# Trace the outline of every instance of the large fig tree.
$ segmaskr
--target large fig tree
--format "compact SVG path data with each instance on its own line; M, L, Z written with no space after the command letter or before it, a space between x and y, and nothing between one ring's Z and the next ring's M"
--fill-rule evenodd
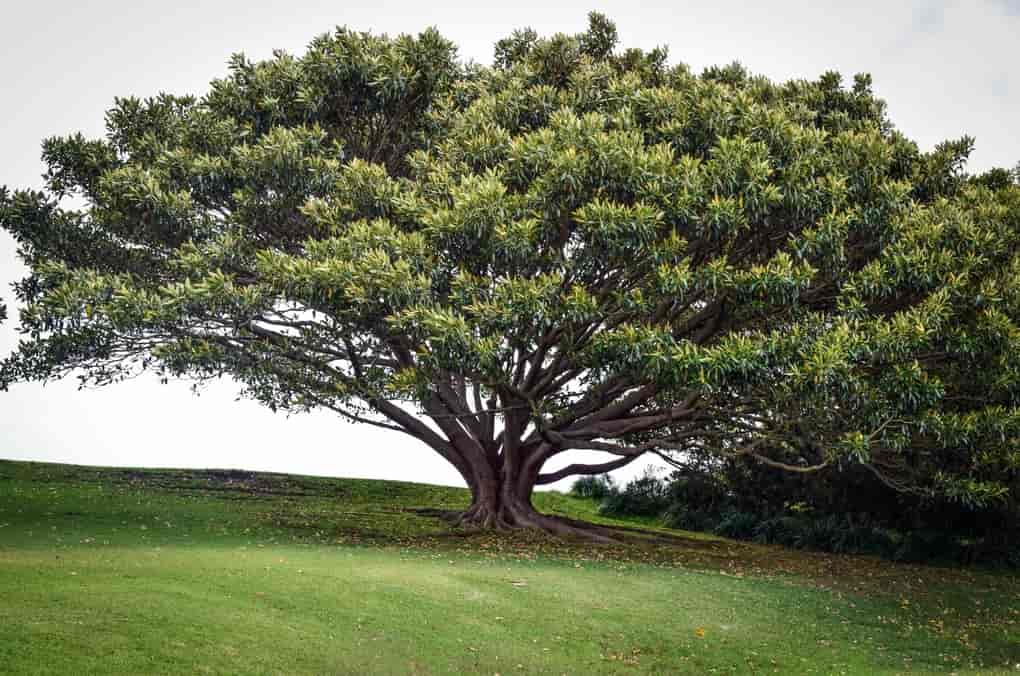
M856 462L899 490L974 503L1008 499L1020 464L1020 257L1020 191L1010 171L965 174L969 137L923 152L892 126L866 75L846 87L834 72L815 80L774 83L734 65L694 74L659 51L619 50L614 24L594 13L584 34L543 38L526 29L498 42L490 68L458 61L454 46L433 30L393 39L342 29L315 39L301 58L282 53L256 64L239 55L205 95L118 99L108 114L106 138L62 137L45 140L46 191L0 191L0 224L17 239L30 276L16 284L24 341L3 366L0 383L77 375L90 384L106 384L147 369L168 377L233 377L249 396L276 410L330 409L345 419L408 434L456 467L474 496L462 522L487 527L531 527L565 533L578 527L535 512L530 501L535 485L618 468L652 453L679 463L708 454L746 457L795 472L823 471ZM601 452L606 461L549 470L572 448Z

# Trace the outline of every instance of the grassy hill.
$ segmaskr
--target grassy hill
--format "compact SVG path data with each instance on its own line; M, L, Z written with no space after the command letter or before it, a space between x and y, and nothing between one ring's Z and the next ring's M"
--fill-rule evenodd
M1010 573L898 565L869 558L803 553L691 534L614 546L559 541L526 533L480 534L454 530L435 513L467 506L466 490L396 482L334 479L229 471L107 469L0 461L0 673L39 673L634 674L745 674L1020 673L1020 580ZM541 510L640 529L632 534L655 533L654 525L598 519L592 502L545 492L535 499Z

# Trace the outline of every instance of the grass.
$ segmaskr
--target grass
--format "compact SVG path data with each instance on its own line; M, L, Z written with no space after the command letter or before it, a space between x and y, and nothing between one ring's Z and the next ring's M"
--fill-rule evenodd
M466 491L405 483L229 472L106 469L0 461L0 672L16 673L617 674L747 674L1020 673L1020 580L1003 572L898 565L870 558L811 554L687 534L674 545L654 543L604 547L520 534L467 534L410 509L454 509L466 506ZM595 515L593 502L545 492L535 500L544 511L622 525Z

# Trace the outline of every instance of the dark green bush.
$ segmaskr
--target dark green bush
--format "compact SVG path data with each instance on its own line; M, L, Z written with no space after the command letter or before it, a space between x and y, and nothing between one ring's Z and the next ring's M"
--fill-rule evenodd
M831 491L825 481L814 479L799 484L787 477L757 478L746 466L724 471L716 465L704 465L675 472L665 481L648 472L619 489L608 476L578 478L571 491L575 495L601 500L600 513L613 516L661 516L666 527L701 532L711 532L728 538L843 554L871 554L902 561L1020 567L1020 536L1015 519L1007 518L1017 510L1015 506L998 507L986 514L964 512L959 506L921 503L912 512L903 504L898 512L893 505L898 496L884 496L879 489L871 487L864 497ZM750 491L758 480L761 493Z
M694 472L683 474L677 472L670 476L667 489L668 497L671 505L683 505L687 507L709 515L719 515L730 505L733 497L720 477L709 472Z
M646 472L643 476L632 480L621 490L614 491L603 499L599 513L610 516L661 516L669 506L668 484L650 472Z
M714 532L720 518L718 514L703 510L691 508L681 503L674 502L668 506L663 515L663 521L665 526L670 528L700 532Z
M931 562L947 562L964 563L969 558L966 553L967 547L951 534L943 531L929 530L917 530L905 533L899 546L893 554L893 558L901 561L922 563Z
M578 497L587 498L598 500L603 500L617 490L615 483L611 476L605 474L601 475L583 476L575 480L571 488L570 493Z
M802 540L803 522L793 516L782 516L759 521L755 526L752 537L756 542L767 544L776 544L793 547Z
M716 526L714 530L715 533L722 536L737 539L751 539L759 520L759 516L745 512L731 511L723 514L721 519Z
M850 529L845 521L833 516L802 520L799 534L793 543L796 548L847 553L849 544L848 533Z
M839 553L873 554L905 561L1020 566L1020 506L1014 502L991 503L980 507L918 495L895 492L862 468L850 467L800 476L762 465L744 457L709 461L701 459L671 474L668 483L669 506L664 510L664 522L669 527L714 533L737 539L753 539L757 542Z
M864 525L846 525L835 535L828 550L837 553L862 553L890 557L896 545L896 538L890 532L880 528Z
M988 537L974 544L970 549L968 563L976 563L996 565L1003 565L1014 568L1020 569L1020 532L1015 531L1002 531L994 537Z

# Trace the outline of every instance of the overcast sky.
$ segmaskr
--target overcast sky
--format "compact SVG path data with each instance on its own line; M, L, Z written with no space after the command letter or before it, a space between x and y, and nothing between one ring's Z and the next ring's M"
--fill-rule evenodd
M668 45L672 61L684 61L697 71L707 66L740 61L752 71L776 79L813 78L827 70L873 73L876 92L887 100L894 124L926 149L941 140L969 134L977 139L971 170L1014 166L1020 159L1020 74L1020 0L837 2L567 2L456 3L379 0L371 2L289 0L285 2L162 0L59 2L40 0L7 4L0 28L4 73L0 86L0 185L41 188L40 140L79 131L89 136L103 135L103 114L116 96L206 92L208 80L223 75L229 54L240 51L255 59L269 57L276 47L299 55L310 39L339 25L393 35L434 26L459 45L461 57L489 64L494 42L514 29L530 25L542 34L582 31L588 10L598 9L617 22L623 47ZM436 455L399 434L344 423L331 414L313 414L285 418L247 401L235 401L236 390L225 382L194 397L185 383L161 384L142 378L100 390L78 391L75 383L21 384L0 395L0 458L127 466L226 467L339 476L384 478L460 484L459 476ZM22 274L10 237L0 231L0 296L10 300L8 285ZM16 345L15 321L0 327L0 355ZM641 470L635 467L622 472L624 478Z

